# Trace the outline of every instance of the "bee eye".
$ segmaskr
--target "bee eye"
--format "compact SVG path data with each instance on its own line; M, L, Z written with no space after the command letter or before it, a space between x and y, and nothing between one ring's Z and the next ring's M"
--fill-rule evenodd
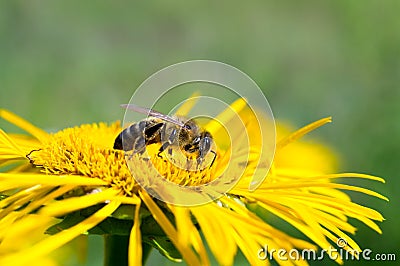
M185 124L184 127L185 129L190 130L191 130L191 126L187 124Z

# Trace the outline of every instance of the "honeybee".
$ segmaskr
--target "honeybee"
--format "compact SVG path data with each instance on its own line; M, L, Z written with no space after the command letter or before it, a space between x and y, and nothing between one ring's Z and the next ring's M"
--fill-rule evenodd
M133 154L143 154L147 148L145 146L156 143L162 144L158 151L158 156L161 157L161 153L167 150L170 156L174 150L172 148L177 147L181 150L188 160L193 157L196 158L197 166L201 165L205 159L206 155L210 152L215 155L209 167L212 166L217 155L215 151L211 150L214 142L212 136L208 131L204 130L193 120L177 116L175 117L166 115L157 111L148 108L142 107L132 104L123 104L122 107L144 114L148 115L148 117L138 122L131 125L122 131L116 138L114 144L114 149L129 151L133 151Z

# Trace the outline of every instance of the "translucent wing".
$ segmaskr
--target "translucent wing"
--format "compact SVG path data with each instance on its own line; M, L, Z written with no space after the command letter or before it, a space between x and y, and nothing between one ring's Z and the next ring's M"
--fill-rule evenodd
M120 106L129 110L132 110L136 112L161 119L165 121L170 122L179 126L182 127L184 126L184 123L172 117L159 112L145 107L141 107L133 104L123 104Z

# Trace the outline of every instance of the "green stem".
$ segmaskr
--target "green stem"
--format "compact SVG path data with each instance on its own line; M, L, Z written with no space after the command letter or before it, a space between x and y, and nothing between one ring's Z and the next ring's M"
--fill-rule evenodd
M104 238L105 242L104 265L105 266L128 266L128 255L129 239L129 235L125 236L113 235L105 235Z
M125 236L113 235L104 235L105 245L104 266L128 266L128 255L129 239L129 235ZM152 246L142 242L142 263L144 266L152 250Z

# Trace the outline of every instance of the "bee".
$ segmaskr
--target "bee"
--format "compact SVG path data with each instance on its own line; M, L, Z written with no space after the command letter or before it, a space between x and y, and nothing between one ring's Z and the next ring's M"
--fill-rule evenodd
M201 165L205 159L206 155L211 152L215 155L209 167L213 166L217 153L211 149L214 142L212 136L208 131L204 130L193 120L177 116L175 117L166 115L157 111L148 108L142 107L132 104L123 104L122 107L144 114L148 115L148 117L138 122L131 125L122 131L116 138L114 144L114 149L129 151L133 151L133 154L142 154L146 151L146 146L152 144L157 143L161 144L157 154L160 158L162 153L168 150L169 155L172 155L173 148L178 147L186 157L189 163L189 158L196 158L197 166Z

